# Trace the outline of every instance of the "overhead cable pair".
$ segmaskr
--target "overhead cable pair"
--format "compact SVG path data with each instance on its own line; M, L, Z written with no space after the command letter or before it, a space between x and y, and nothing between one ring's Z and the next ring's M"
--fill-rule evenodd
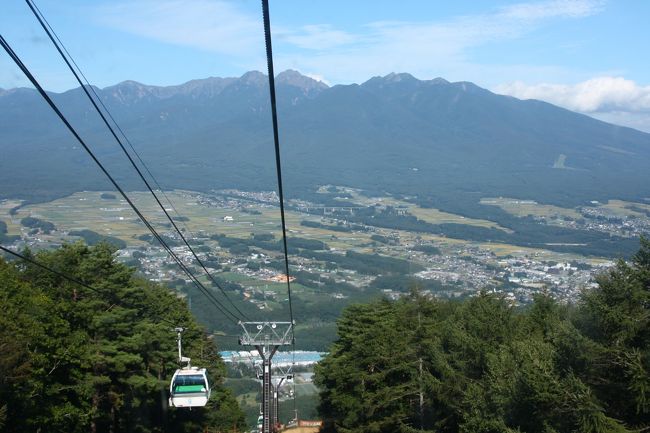
M171 249L167 243L158 233L99 160L63 114L42 87L38 81L24 64L0 33L0 44L2 47L21 70L34 86L44 99L90 156L96 164L126 201L140 219L153 235L200 291L204 293L217 309L223 313L228 319L234 323L238 323L240 318L223 306L208 289L206 289L203 285L191 271Z
M138 175L154 198L156 202L197 262L215 286L221 291L223 295L241 317L246 315L233 303L217 280L213 277L181 231L174 220L170 215L149 183L125 147L118 135L105 116L91 95L88 89L90 89L111 119L143 164L144 163L137 153L124 133L114 119L93 88L87 80L85 85L71 63L72 61L83 77L83 73L40 11L33 2L32 0L26 0L27 4L45 32L74 76L89 100L116 141ZM148 173L155 179L147 168Z

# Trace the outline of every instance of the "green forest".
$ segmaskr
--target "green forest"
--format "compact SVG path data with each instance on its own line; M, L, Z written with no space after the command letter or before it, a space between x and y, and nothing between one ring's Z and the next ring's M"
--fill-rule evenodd
M398 301L378 300L345 307L337 323L338 338L316 370L316 383L320 390L319 413L324 422L323 433L348 432L574 433L639 432L650 429L650 241L641 239L641 247L629 263L620 260L614 268L598 277L598 287L584 292L576 305L561 305L542 292L529 307L515 307L497 295L485 293L459 301L426 298L415 290ZM92 247L76 242L53 251L25 252L29 257L88 284L93 291L29 263L0 259L0 302L5 313L0 317L0 432L194 432L245 431L245 418L231 391L224 387L226 369L214 341L193 318L184 301L162 286L137 277L135 270L114 260L115 247L104 242ZM169 381L177 366L174 324L186 327L183 346L195 365L207 367L214 382L209 406L191 410L171 408L166 404ZM386 278L385 285L399 283Z
M321 392L320 412L324 422L323 432L392 433L396 432L529 433L570 433L641 432L650 428L650 241L642 239L640 249L629 264L621 261L610 271L599 276L597 288L585 292L574 306L561 305L545 294L540 294L529 308L516 308L498 296L483 294L464 301L449 301L425 298L416 292L394 303L386 300L347 307L338 321L338 338L330 349L330 353L317 367L316 376Z
M91 248L78 242L53 251L27 255L47 266L81 281L96 290L88 289L25 262L0 260L0 303L4 312L0 317L0 432L164 432L245 431L244 417L233 396L222 386L226 370L214 343L192 317L184 302L166 288L135 276L134 270L115 261L114 247L104 242ZM178 368L174 324L187 328L184 334L184 355L191 357L194 365L208 368L213 384L211 400L206 408L180 409L167 407L167 392L172 374Z

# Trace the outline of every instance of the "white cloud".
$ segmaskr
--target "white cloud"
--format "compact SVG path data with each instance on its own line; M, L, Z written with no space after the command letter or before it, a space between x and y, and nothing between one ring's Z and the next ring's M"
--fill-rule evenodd
M296 46L303 49L312 50L324 50L336 48L358 42L363 38L359 35L357 35L344 31L335 29L331 26L326 24L318 25L305 25L296 30L282 29L282 28L274 30L274 35L277 39Z
M527 20L536 20L544 18L563 17L579 18L592 15L602 10L605 1L562 0L533 3L522 3L509 6L502 9L503 15L516 19Z
M631 127L645 131L650 133L650 86L642 86L633 81L620 77L603 76L584 81L573 85L544 83L531 85L520 82L515 82L496 86L493 90L497 93L513 96L522 99L538 99L575 111L583 113L604 121Z
M146 0L135 2L119 2L101 7L98 12L99 19L104 25L137 35L168 43L191 47L232 56L245 56L258 49L261 42L261 20L242 12L230 2L205 0Z
M598 77L572 85L543 83L532 85L528 85L522 82L516 82L500 85L495 88L495 92L512 96L523 99L539 99L576 111L585 113L608 112L646 112L650 114L650 86L641 86L633 81L620 77Z
M440 21L394 22L374 22L362 24L350 31L327 24L313 24L289 27L280 23L274 24L274 52L277 70L289 68L312 72L335 84L365 81L371 76L406 71L422 78L441 76L454 80L473 80L485 85L496 84L487 77L511 77L523 67L531 71L533 76L557 67L542 65L529 66L513 65L507 76L508 65L477 65L471 61L471 50L494 42L515 39L529 33L549 20L563 18L574 19L598 13L602 8L602 0L544 0L535 2L523 2L481 14L467 15ZM156 40L229 55L238 58L238 66L251 69L261 66L261 21L258 15L242 11L236 3L223 0L145 0L136 2L118 2L102 8L99 14L103 23L111 27Z
M552 0L546 1L520 3L486 13L462 16L443 21L425 22L386 21L368 23L359 28L358 33L340 32L330 26L314 26L300 31L282 40L290 49L276 50L276 58L280 69L289 67L300 70L316 71L336 83L360 82L374 75L384 75L390 72L406 71L422 78L441 76L453 80L473 80L485 85L496 84L491 78L516 77L516 73L526 68L534 77L554 70L553 76L563 78L563 68L545 65L478 65L471 60L471 50L496 42L515 39L524 36L550 20L563 18L572 19L593 15L601 11L603 2L599 0ZM319 38L318 32L323 32L324 39L332 41L329 46ZM329 51L325 48L338 48Z

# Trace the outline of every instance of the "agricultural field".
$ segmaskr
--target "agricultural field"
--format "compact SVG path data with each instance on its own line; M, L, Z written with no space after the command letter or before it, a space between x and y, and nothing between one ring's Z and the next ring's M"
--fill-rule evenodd
M592 202L590 206L581 208L565 208L546 204L542 204L532 200L523 200L511 198L497 197L499 198L484 198L480 200L480 204L496 206L515 216L522 217L535 217L544 219L548 221L559 220L578 220L585 217L584 210L586 208L592 209L607 216L622 218L646 218L650 217L650 204L617 200L610 200L605 203L596 202Z
M500 197L498 198L483 198L479 203L490 206L496 206L512 215L520 218L529 217L542 224L570 229L602 233L612 236L627 238L637 238L642 235L648 235L650 231L650 205L646 203L631 202L619 200L610 200L604 203L593 201L587 204L572 209L539 203L532 200L524 200Z
M59 229L52 236L42 235L43 241L60 242L72 240L64 234L70 231L88 229L104 235L120 238L133 247L144 247L148 242L137 238L149 232L122 198L108 199L102 197L102 192L84 191L46 203L31 204L21 207L11 215L10 211L22 203L14 200L0 201L0 219L6 222L9 235L25 234L26 230L20 223L21 218L32 217L51 222ZM163 200L170 215L176 217L177 213L185 217L175 222L185 232L200 236L219 234L237 238L246 238L254 234L273 234L277 240L281 237L279 208L265 203L224 198L222 202L217 203L206 201L202 194L188 191L175 190L166 192L166 197L173 203L173 207ZM403 230L390 230L375 228L371 231L343 233L325 228L300 225L304 221L335 223L327 218L290 210L285 213L290 236L323 241L333 251L346 251L352 249L364 253L377 252L398 257L409 257L407 250L374 244L371 239L372 234L381 233L397 237L402 245L424 242L438 245L444 250L455 250L467 246L474 246L488 250L497 256L526 255L544 256L550 260L575 259L579 255L558 253L545 250L492 242L470 242L427 233L415 233ZM435 209L422 208L416 205L390 197L365 197L357 189L338 187L340 191L352 197L351 201L360 206L382 205L402 208L416 217L432 224L452 223L508 230L491 221L467 218ZM480 203L498 206L517 216L563 217L577 218L581 215L575 210L540 204L531 201L502 198L485 198ZM163 233L171 230L169 223L148 192L130 192L130 197L148 219ZM629 207L634 206L650 211L650 205L612 200L602 207L613 212L638 214ZM274 291L280 288L282 284L256 281L238 273L228 273L227 279L252 285L264 284Z
M563 217L577 219L582 216L577 210L550 205L542 204L532 200L523 200L499 197L497 198L484 198L480 200L480 204L497 206L509 213L516 216L523 217L527 216L549 218L559 218Z
M89 229L104 235L117 237L135 246L144 244L136 237L150 233L123 199L101 199L101 192L81 192L47 203L31 204L20 208L12 216L9 211L21 203L14 201L4 201L0 203L0 219L8 224L8 234L21 234L20 219L27 217L33 217L54 223L58 230L65 232L76 230ZM261 204L227 205L223 207L209 206L201 203L195 194L183 191L174 191L165 193L175 207L165 206L171 217L176 217L176 211L184 217L182 221L176 220L178 227L192 234L206 233L211 234L218 233L234 237L246 237L252 234L269 233L280 236L280 218L278 208ZM350 236L332 241L332 236L340 235L340 233L300 226L300 221L306 217L289 211L286 216L291 235L304 235L310 238L328 241L333 248L344 248L352 244L360 244L367 241L367 236ZM142 212L155 227L163 232L171 229L168 220L148 193L132 191L129 195Z
M600 207L619 217L624 217L632 215L638 217L647 217L650 212L650 206L649 204L616 200L610 200L606 203L601 205Z
M385 206L391 206L403 209L407 212L424 221L433 224L444 224L448 223L461 224L478 227L495 228L506 231L507 229L492 221L481 219L474 219L446 212L433 208L424 208L409 202L397 199L393 197L366 197L358 189L342 187L337 187L343 192L351 196L351 201L362 206L370 206L374 205ZM333 186L321 187L319 192L323 193Z
M54 223L60 232L87 229L109 236L115 236L134 246L140 246L147 243L136 238L149 232L123 199L106 200L101 198L101 192L80 192L69 196L46 203L32 204L20 208L13 216L8 212L20 203L13 201L2 202L0 206L0 219L8 223L8 234L21 234L20 219L27 217L33 217ZM237 238L247 237L253 234L272 234L277 238L281 236L279 208L264 204L252 203L226 202L224 207L207 205L199 200L197 194L185 191L172 191L165 193L175 207L166 206L167 210L173 218L177 212L188 220L176 222L179 227L193 234L213 234L218 233ZM358 248L365 253L372 250L366 246L371 242L371 233L358 232L343 233L326 229L301 226L302 221L322 221L321 217L287 210L286 218L289 235L325 242L331 249L344 251L351 248ZM148 193L132 192L130 197L152 224L163 232L171 229L165 216ZM475 224L480 220L465 219L461 216L448 214L432 209L417 209L427 214L430 221ZM432 241L446 239L434 235L413 233L396 230L400 237L407 242L417 237ZM495 224L487 221L479 224ZM403 201L394 203L402 206ZM447 238L446 242L455 242Z
M329 205L319 214L313 211L317 205L289 201L286 216L290 250L293 240L316 243L320 252L304 249L290 253L291 273L300 276L291 286L296 298L317 310L336 312L345 304L374 294L396 298L407 290L407 286L395 286L377 282L379 277L420 283L423 288L436 296L470 296L483 288L508 287L519 302L527 302L540 287L555 287L562 299L569 299L578 291L590 283L595 268L608 265L610 261L600 258L492 241L470 241L425 231L412 231L348 222L343 214L331 211L332 196L341 195L333 200L345 202L341 208L359 212L372 206L381 209L390 208L430 224L452 224L508 232L506 228L492 221L468 218L435 209L422 208L412 203L392 197L369 197L352 188L326 186L318 192L328 193ZM174 190L165 192L166 208L186 237L197 246L200 255L211 262L212 272L239 292L239 300L250 302L260 309L281 310L286 302L286 283L276 278L282 275L280 240L281 236L280 215L275 194L267 192L217 191L210 193ZM182 296L189 296L181 284L183 277L156 243L125 201L110 193L84 191L46 203L28 204L7 200L0 203L0 220L6 221L8 234L23 236L13 247L29 246L36 249L81 239L70 232L89 230L99 235L117 238L127 244L119 253L120 259L139 268L149 279L172 282ZM577 220L582 214L576 209L564 209L528 201L499 198L485 199L482 203L498 206L517 216L533 215L542 218ZM174 242L180 252L185 250L165 216L148 193L130 191L129 196L162 235ZM637 212L642 219L650 206L613 201L590 208L589 212ZM28 217L54 224L56 230L44 231L21 225L21 220ZM198 273L201 282L208 285L209 280L189 257L185 261ZM333 333L330 323L320 323L316 314L315 322L303 325L325 326L322 335ZM556 263L566 264L560 273L547 270Z

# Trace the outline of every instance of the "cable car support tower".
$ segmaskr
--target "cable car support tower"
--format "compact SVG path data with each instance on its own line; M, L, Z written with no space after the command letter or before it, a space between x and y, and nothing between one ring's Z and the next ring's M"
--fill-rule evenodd
M277 418L277 410L273 410L275 405L276 387L273 386L271 371L272 359L280 346L293 345L293 322L240 322L243 332L239 340L240 345L254 347L257 351L262 360L262 414L263 420L261 433L271 433L275 431L275 426ZM272 417L272 411L276 414Z

